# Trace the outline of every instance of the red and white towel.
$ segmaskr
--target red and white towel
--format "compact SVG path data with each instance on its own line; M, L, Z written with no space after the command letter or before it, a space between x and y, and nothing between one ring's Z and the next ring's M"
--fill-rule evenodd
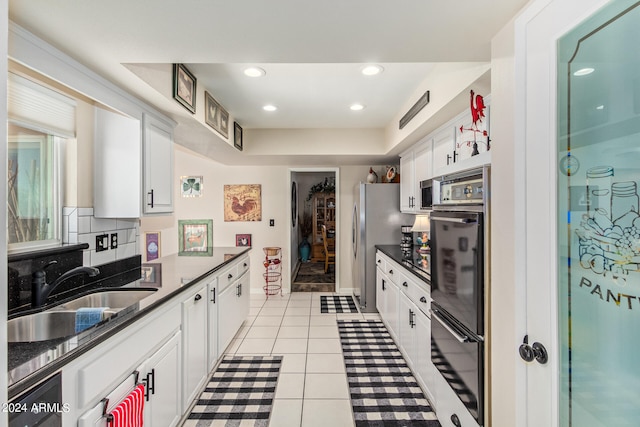
M112 410L111 414L112 418L108 424L109 427L143 427L144 417L144 396L145 388L144 384L139 384L127 397Z

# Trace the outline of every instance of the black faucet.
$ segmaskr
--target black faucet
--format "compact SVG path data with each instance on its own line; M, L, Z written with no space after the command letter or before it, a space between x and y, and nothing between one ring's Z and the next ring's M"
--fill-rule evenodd
M51 284L46 284L46 274L44 270L49 266L58 262L53 261L43 268L32 273L32 285L31 302L32 308L42 307L53 290L63 282L72 277L82 274L86 274L92 277L97 275L100 272L98 268L81 266L72 269L64 273Z

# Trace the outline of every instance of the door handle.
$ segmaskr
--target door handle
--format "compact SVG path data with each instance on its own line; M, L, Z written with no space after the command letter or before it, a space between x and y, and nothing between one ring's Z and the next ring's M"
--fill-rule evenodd
M548 353L544 345L538 342L534 342L533 345L529 346L528 341L528 335L525 336L522 343L519 348L519 352L520 356L523 360L527 362L531 362L535 359L538 363L542 364L546 364L548 361Z
M216 302L216 288L213 288L212 291L212 297L211 302L215 304Z
M154 190L152 189L151 191L146 194L150 195L150 203L148 203L146 204L152 208L154 208Z

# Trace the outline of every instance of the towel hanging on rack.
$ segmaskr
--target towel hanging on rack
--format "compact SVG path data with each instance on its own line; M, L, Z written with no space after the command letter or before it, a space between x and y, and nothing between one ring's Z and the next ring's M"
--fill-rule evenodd
M112 410L108 418L109 422L108 427L143 427L144 415L144 394L145 388L144 384L138 384L130 394Z

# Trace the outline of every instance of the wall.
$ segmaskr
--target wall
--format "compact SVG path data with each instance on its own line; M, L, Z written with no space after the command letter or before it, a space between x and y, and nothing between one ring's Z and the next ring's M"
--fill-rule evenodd
M514 196L515 192L514 146L511 142L515 133L514 124L515 86L514 49L514 30L512 21L492 40L491 87L492 105L491 118L492 155L491 208L491 255L490 332L489 343L491 355L490 371L486 377L491 378L490 388L491 410L488 425L501 426L516 426L516 401L518 376L516 371L518 366L517 350L519 343L516 336L517 323L516 318L517 300L515 267L516 261Z
M286 166L226 166L204 157L176 143L174 155L174 174L176 186L174 192L174 215L142 218L140 222L140 236L149 231L161 231L161 256L178 253L178 239L177 220L182 219L213 219L213 241L215 246L235 246L235 234L251 234L253 249L250 253L252 266L251 273L252 292L262 292L262 263L264 256L262 248L266 246L277 246L283 249L283 283L288 290L291 278L291 251L298 248L290 248L290 193L289 180L290 168ZM361 166L341 166L339 170L339 181L337 188L339 227L344 231L338 235L338 256L343 260L338 271L338 282L340 286L340 292L349 293L352 288L350 257L351 251L351 209L354 203L352 190L357 182L366 180L369 168ZM223 211L223 188L224 184L262 184L262 222L224 222ZM199 198L183 198L179 193L179 177L187 175L203 176L203 195ZM269 227L269 221L272 217L275 221L275 227ZM306 197L305 193L299 192L300 197ZM138 248L144 254L143 247Z

